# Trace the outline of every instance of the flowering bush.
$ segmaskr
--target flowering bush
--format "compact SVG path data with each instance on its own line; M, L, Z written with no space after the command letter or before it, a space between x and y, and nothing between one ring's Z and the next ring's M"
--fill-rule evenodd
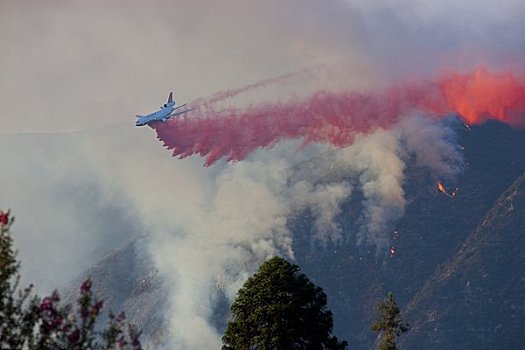
M0 225L7 225L9 222L9 212L5 212L0 211Z
M20 266L12 246L13 242L9 233L14 220L9 211L5 212L0 211L0 349L74 349L78 350L121 349L141 350L140 333L134 326L126 322L124 312L116 316L110 313L108 324L103 330L95 330L95 324L103 306L103 301L94 298L92 290L92 280L89 278L81 284L76 310L70 305L61 305L59 294L55 291L52 295L41 299L32 293L33 285L23 289L19 289L19 279L18 270Z

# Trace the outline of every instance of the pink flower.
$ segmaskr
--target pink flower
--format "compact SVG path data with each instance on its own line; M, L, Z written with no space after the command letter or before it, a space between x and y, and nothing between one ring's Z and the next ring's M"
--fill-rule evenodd
M0 225L7 225L9 222L9 212L6 212L0 211Z
M120 349L126 348L124 347L128 344L127 343L124 337L123 336L119 338L118 343L117 343Z
M80 338L80 330L76 329L68 335L68 339L71 344L77 344Z
M43 310L49 310L53 307L53 303L50 297L47 297L43 299L40 305L40 309Z
M83 282L80 290L82 295L84 295L90 292L92 286L92 282L90 278L89 278Z
M100 310L103 306L103 301L98 301L98 302L94 304L92 308L91 313L93 317L97 317L100 311Z

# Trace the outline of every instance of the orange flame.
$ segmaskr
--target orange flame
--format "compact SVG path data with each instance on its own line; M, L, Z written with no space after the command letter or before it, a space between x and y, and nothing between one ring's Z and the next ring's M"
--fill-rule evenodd
M525 121L522 114L525 107L525 85L510 73L506 74L498 74L490 72L484 67L478 67L473 73L467 74L452 73L444 76L439 80L438 85L445 100L446 108L450 111L454 111L461 115L468 125L472 125L481 123L490 118L506 122L515 126L525 126Z
M459 191L459 187L456 187L454 191L451 193L448 192L443 185L441 181L438 181L437 183L437 187L439 191L447 196L451 197L455 197L458 191Z
M437 183L438 190L443 193L446 194L448 194L442 183L439 180Z

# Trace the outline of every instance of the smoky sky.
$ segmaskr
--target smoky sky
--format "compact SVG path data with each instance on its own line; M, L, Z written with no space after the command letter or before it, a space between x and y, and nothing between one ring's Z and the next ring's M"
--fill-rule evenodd
M0 103L2 107L0 132L73 130L119 122L128 122L131 116L154 109L163 102L169 91L175 90L177 98L188 101L227 88L235 87L320 63L345 62L377 73L368 79L430 74L441 67L468 68L480 62L503 66L523 64L525 45L523 41L525 5L519 0L489 1L450 1L440 2L408 0L387 2L298 0L257 2L200 0L154 1L146 3L139 1L13 1L8 0L0 2L0 40L2 44L0 59Z

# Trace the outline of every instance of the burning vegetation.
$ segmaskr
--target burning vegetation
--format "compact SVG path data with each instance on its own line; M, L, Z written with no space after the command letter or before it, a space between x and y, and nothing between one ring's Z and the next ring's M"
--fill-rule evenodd
M457 186L453 191L449 193L444 186L441 181L438 181L437 183L437 187L438 191L449 197L456 197L459 189Z

